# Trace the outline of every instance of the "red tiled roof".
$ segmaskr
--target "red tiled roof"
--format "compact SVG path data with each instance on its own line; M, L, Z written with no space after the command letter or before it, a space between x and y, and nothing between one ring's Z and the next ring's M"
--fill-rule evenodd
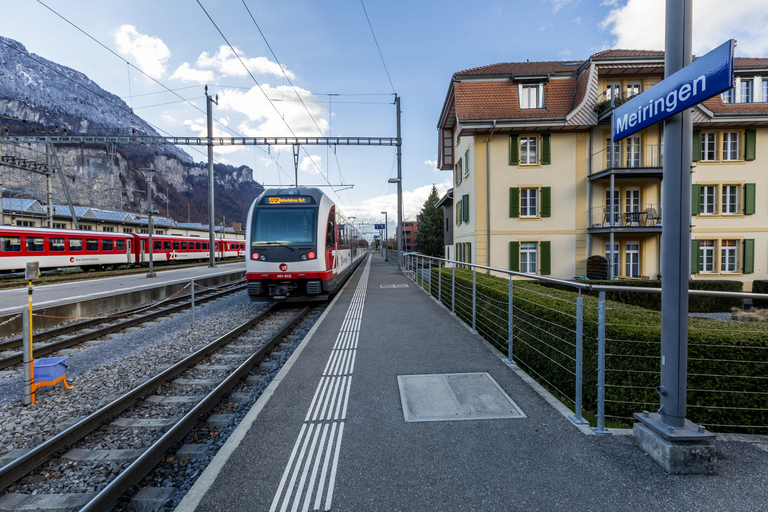
M664 51L650 50L634 50L612 49L608 49L591 55L590 59L601 58L639 58L660 57L664 57Z
M715 96L702 102L702 106L715 113L721 114L754 113L763 114L768 113L768 103L724 103L720 95Z
M542 109L523 109L519 108L518 87L517 81L471 81L455 82L456 115L460 121L492 119L520 119L565 117L571 109L573 104L574 90L577 80L573 78L552 79L544 85L544 96L546 100L546 107Z
M522 75L531 74L535 75L540 74L571 73L577 70L583 62L579 61L561 62L528 62L506 63L499 63L470 69L458 72L455 76L482 75Z

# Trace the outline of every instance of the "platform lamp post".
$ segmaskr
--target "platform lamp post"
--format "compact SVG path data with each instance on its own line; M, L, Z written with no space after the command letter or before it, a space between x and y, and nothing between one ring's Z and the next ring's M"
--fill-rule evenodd
M385 216L385 221L384 226L385 224L384 235L384 257L385 261L387 260L388 238L387 231L388 225L387 216L387 212L385 211L380 212Z
M399 270L401 267L401 260L403 248L403 229L402 190L402 179L399 175L398 178L392 178L388 179L388 183L397 184L398 201L397 210L397 227L396 232L398 233L397 238L398 264L397 265Z
M148 278L157 277L153 270L153 223L152 214L154 213L152 209L151 182L153 177L157 172L155 169L147 168L141 168L140 170L146 179L147 181L147 194L148 216L148 228L149 236L148 240L149 270L147 276Z

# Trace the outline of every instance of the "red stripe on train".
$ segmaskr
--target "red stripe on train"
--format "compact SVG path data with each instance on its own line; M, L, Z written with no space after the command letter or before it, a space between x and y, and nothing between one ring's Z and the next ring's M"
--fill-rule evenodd
M332 271L325 271L323 272L302 272L266 273L258 272L246 273L246 280L249 281L271 280L302 279L315 279L328 280L338 275Z

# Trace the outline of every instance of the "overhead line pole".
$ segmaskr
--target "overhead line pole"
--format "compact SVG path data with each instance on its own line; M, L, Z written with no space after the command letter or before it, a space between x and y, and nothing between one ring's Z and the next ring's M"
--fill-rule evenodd
M205 89L205 94L207 101L207 125L208 165L209 202L209 268L215 268L215 251L214 228L214 183L213 160L213 144L212 111L212 103L218 104L218 95L214 100L208 93L208 87L206 84Z
M400 98L396 93L395 98L397 121L397 133L396 133L398 142L397 149L397 170L398 174L397 179L398 209L398 224L400 231L398 238L398 269L401 269L401 264L403 241L403 214L402 191L402 153L401 149L402 145L401 132L401 121Z

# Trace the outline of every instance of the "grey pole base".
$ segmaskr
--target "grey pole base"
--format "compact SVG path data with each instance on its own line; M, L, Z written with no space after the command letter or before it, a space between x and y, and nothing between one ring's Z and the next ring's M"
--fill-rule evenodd
M654 432L666 439L673 442L698 441L714 441L716 436L712 432L707 432L705 428L694 423L686 419L684 427L672 427L662 422L660 413L634 413L633 417Z
M633 427L633 436L635 444L646 453L664 469L669 475L717 475L717 464L716 449L714 443L708 440L700 441L672 441L662 436L642 423L635 423Z
M152 278L156 277L156 273L154 272L150 272L145 276L148 278Z
M573 424L578 425L589 425L589 421L588 421L583 418L577 418L575 414L573 415L568 416L568 418ZM602 433L606 433L608 432L604 432Z

